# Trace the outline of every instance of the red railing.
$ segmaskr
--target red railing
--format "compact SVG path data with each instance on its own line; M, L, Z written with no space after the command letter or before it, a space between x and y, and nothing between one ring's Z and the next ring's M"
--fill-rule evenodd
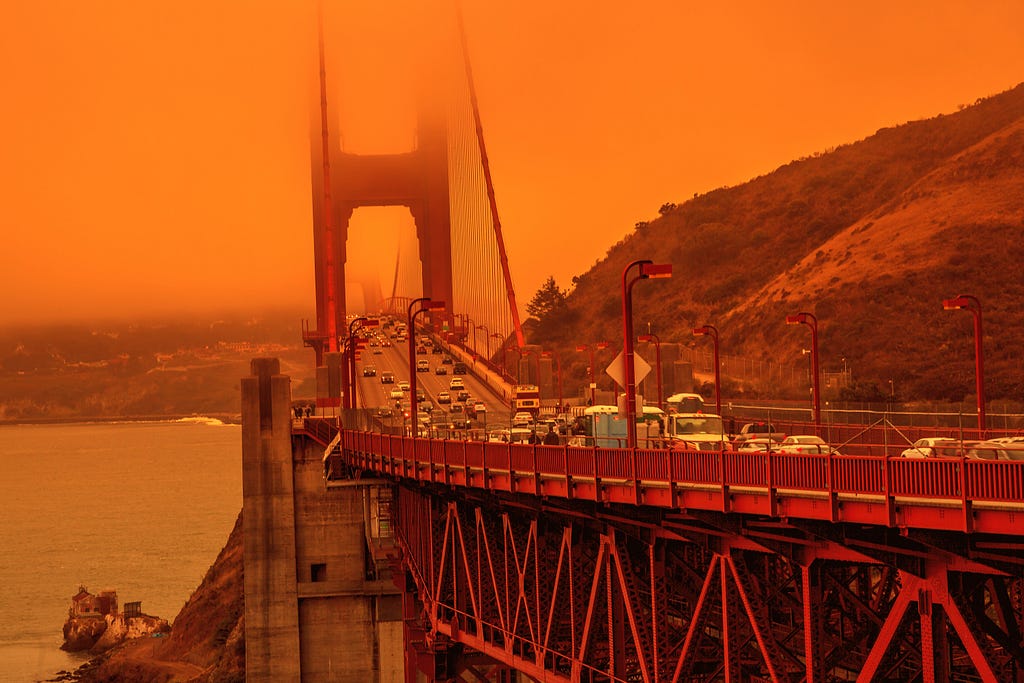
M345 430L342 436L342 458L350 465L398 477L533 494L668 507L686 507L866 523L1017 534L1015 519L1024 513L1024 461L997 461L956 458L911 458L862 455L806 454L751 451L691 451L552 446L415 438ZM785 499L787 506L783 514L776 506Z

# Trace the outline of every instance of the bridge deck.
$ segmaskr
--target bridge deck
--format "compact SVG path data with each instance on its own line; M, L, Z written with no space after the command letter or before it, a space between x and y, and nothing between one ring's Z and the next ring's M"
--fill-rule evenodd
M900 457L718 451L691 452L655 449L618 449L493 443L417 438L344 430L339 457L352 467L392 476L458 486L531 495L678 509L691 509L896 527L1017 535L1016 522L1024 513L1024 462L937 458L908 459Z

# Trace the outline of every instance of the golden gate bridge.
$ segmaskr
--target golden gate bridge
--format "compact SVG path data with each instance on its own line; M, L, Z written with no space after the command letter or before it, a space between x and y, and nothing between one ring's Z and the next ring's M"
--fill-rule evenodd
M358 531L343 542L329 519L345 506L375 505L377 540L391 539L384 552L400 598L405 680L650 682L704 681L1024 681L1024 547L1018 525L1024 516L1024 462L953 458L903 458L878 445L877 432L862 426L846 427L844 454L514 444L423 436L351 420L351 411L291 421L285 414L290 394L274 363L254 362L254 376L243 380L244 464L247 480L246 534L247 653L252 680L348 680L343 673L325 673L322 658L342 646L324 640L333 605L350 589L315 587L340 564L375 575L381 552ZM402 292L395 286L378 308L401 318L420 296L445 303L452 326L477 329L524 347L464 33L458 20L457 96L444 103L419 101L416 149L401 154L361 155L343 152L335 124L323 32L319 47L319 84L312 150L317 320L304 336L320 367L339 354L350 331L345 308L346 230L357 206L405 205L415 219L421 290ZM353 504L340 495L367 487L377 492ZM795 433L818 433L820 423L789 424ZM443 319L435 314L423 330L438 335ZM327 407L344 383L323 392ZM283 645L269 632L296 633Z

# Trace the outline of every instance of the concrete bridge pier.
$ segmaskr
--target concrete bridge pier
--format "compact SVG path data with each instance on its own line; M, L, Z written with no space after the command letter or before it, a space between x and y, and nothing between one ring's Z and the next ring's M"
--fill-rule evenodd
M292 426L290 378L281 374L278 359L253 359L252 376L242 379L242 429L244 572L247 682L288 682L399 683L405 680L403 648L402 600L384 561L390 540L390 484L379 480L324 481L323 446Z

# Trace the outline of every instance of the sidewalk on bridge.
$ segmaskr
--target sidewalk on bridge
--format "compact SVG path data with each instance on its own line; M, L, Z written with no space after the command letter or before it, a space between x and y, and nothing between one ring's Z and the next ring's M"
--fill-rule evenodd
M507 404L513 395L513 385L505 381L503 377L492 369L484 362L477 360L477 355L470 352L459 346L446 341L442 341L443 348L457 360L465 363L469 372L486 385Z

